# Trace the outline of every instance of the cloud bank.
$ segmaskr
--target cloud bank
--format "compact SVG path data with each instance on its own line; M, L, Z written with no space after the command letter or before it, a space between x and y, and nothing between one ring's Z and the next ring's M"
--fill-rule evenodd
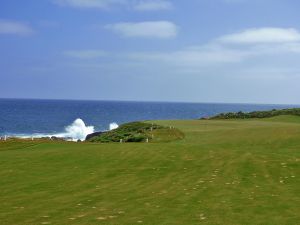
M159 52L140 52L127 54L127 57L135 60L154 61L167 63L171 65L191 67L197 67L210 66L224 64L240 63L249 60L261 57L265 57L265 59L272 57L279 57L285 55L297 54L300 53L300 33L298 30L290 28L289 29L279 28L257 28L253 29L247 29L241 32L222 36L202 45L191 46L178 50L166 52L161 51Z
M122 36L127 37L134 37L151 38L168 39L176 37L178 32L178 28L174 23L167 21L147 21L143 22L133 23L128 22L124 22L113 24L107 25L106 28L111 30Z
M32 35L34 32L34 30L28 25L21 22L16 21L4 20L0 20L0 34L7 34L14 35L25 36Z
M300 53L300 40L298 36L299 31L292 28L256 28L254 29L246 29L240 32L224 35L212 39L207 43L169 51L159 51L155 52L151 51L110 53L106 55L114 65L110 65L97 63L98 69L100 65L108 71L118 67L121 71L138 71L141 75L144 71L148 71L153 74L189 74L195 74L200 75L209 71L218 71L222 68L220 76L224 73L231 73L231 75L250 77L254 79L259 79L263 77L266 79L284 79L285 77L298 76L300 68L297 63L297 59ZM142 29L137 31L131 27L127 30L127 24L124 32L131 32L133 33L121 35L135 36L139 36ZM156 31L151 31L150 36L156 35ZM279 35L274 37L274 32Z
M78 8L92 8L105 9L110 7L113 5L119 5L126 4L126 0L54 0L53 2L57 4L62 6L66 6Z
M53 3L58 4L56 5L71 7L75 8L96 9L106 9L114 7L123 7L139 11L149 11L168 10L173 8L173 6L171 2L167 0L53 0Z
M140 1L136 3L133 7L133 9L140 11L152 11L165 10L169 10L173 8L173 6L171 2L164 0L149 0L147 1Z
M296 29L290 28L274 28L270 27L272 28L258 28L248 29L241 32L227 35L223 36L218 39L218 41L225 43L242 44L249 44L270 43L283 43L296 42L300 41L300 33Z
M108 54L104 51L100 50L67 50L69 51L65 51L64 54L66 56L81 59L90 59L102 57L106 56Z

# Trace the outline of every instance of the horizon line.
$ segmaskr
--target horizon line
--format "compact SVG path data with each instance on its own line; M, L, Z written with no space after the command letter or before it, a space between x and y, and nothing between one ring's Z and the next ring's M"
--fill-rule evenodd
M0 97L0 100L35 100L56 101L80 101L109 102L128 102L135 103L133 102L139 103L137 102L144 103L171 103L192 104L226 104L247 105L283 105L300 106L300 103L261 103L247 102L243 103L239 102L205 102L185 101L176 101L168 100L164 101L152 100L126 100L106 99L107 100L101 99L79 99L49 98L29 98L9 97Z

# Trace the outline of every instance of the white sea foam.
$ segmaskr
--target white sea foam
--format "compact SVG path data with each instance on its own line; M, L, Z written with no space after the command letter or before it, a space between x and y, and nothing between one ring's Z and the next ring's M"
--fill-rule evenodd
M109 130L113 130L118 128L120 126L118 124L114 122L115 123L110 123Z
M75 141L80 140L85 140L86 136L94 132L94 126L86 126L86 125L82 119L78 118L70 125L65 128L65 130L66 132L59 135L61 137L66 138L70 138Z
M65 131L60 133L52 133L48 134L42 133L29 134L25 134L7 135L11 137L27 138L26 139L34 138L38 138L49 137L47 138L53 137L62 138L69 141L77 141L79 140L84 141L87 135L95 132L94 126L87 126L83 120L79 118L78 118L71 124L65 127ZM109 130L113 130L118 128L120 126L116 123L114 122L109 124Z
M65 132L59 133L43 134L41 133L29 135L20 134L18 135L9 135L21 138L35 138L50 137L54 136L58 138L62 138L69 141L77 141L79 140L84 141L87 135L93 133L94 131L94 126L86 126L86 125L82 119L78 118L70 125L66 127L65 128Z

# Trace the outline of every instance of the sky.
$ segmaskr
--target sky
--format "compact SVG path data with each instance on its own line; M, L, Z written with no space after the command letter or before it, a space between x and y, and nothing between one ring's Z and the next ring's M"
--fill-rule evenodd
M162 101L196 102L300 104L300 1L295 0L80 0L0 0L0 98L78 99L105 100Z

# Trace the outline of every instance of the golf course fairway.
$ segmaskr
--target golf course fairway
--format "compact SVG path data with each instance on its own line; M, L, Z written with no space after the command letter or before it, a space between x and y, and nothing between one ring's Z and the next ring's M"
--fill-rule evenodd
M267 119L203 120L154 121L156 124L175 127L184 134L184 139L169 141L167 137L153 137L160 141L149 143L74 143L59 141L35 141L16 140L0 141L0 225L36 225L40 224L63 225L91 225L95 224L120 225L133 225L137 224L152 225L218 224L223 225L300 225L300 116L280 116Z

